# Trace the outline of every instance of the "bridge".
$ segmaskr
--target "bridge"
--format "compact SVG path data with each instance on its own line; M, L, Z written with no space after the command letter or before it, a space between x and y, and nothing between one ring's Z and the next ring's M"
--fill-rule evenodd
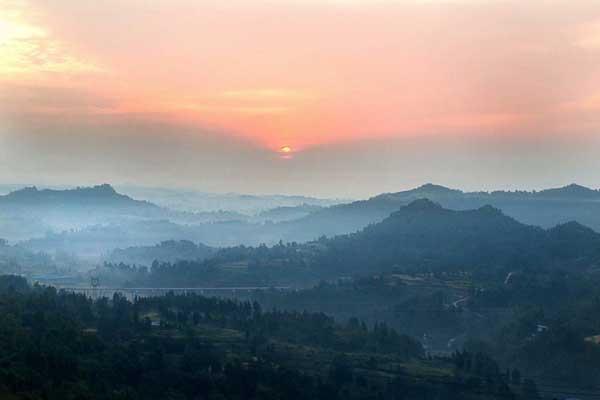
M248 286L226 287L143 287L139 288L121 287L95 287L91 286L87 287L62 287L56 286L56 289L72 293L82 294L88 297L95 299L106 297L111 298L117 293L121 294L128 299L132 300L136 297L144 297L163 296L169 293L178 295L193 294L208 296L216 296L231 297L243 294L248 294L255 291L274 290L283 291L292 290L291 286Z

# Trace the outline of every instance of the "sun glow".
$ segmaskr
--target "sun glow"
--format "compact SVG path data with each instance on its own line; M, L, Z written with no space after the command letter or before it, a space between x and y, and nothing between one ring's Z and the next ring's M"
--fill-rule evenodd
M292 148L290 146L286 145L281 147L280 147L278 152L281 159L288 160L293 158L294 152Z
M587 132L597 127L599 76L595 67L600 47L600 17L583 14L555 22L561 7L538 14L538 7L523 7L523 17L540 23L521 26L516 19L509 29L497 21L496 12L513 13L480 0L385 0L370 2L351 0L259 2L232 0L226 8L204 1L181 1L183 7L173 7L169 2L51 2L52 6L29 0L0 0L0 86L11 98L3 98L0 108L22 113L38 113L69 116L143 119L191 126L248 141L264 150L269 157L299 157L318 147L359 141L418 136L469 135L544 132L551 130ZM525 66L517 75L506 70L506 64ZM106 18L122 3L118 18ZM552 61L578 56L576 61L560 63ZM344 18L338 18L342 3L353 5L343 9ZM561 126L549 122L555 120L560 113ZM459 7L445 3L465 3ZM535 79L527 75L537 70ZM461 24L466 31L455 31ZM90 107L81 104L103 104Z
M98 71L99 68L76 57L67 50L64 44L54 38L43 28L25 20L23 13L10 9L5 9L0 3L0 78L13 78L42 73L62 73Z

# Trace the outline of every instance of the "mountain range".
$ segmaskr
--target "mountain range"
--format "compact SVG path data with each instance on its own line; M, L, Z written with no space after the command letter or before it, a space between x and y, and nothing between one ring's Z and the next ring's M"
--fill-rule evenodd
M130 185L118 185L117 190L136 198L145 199L160 206L174 210L192 212L215 212L219 211L234 212L242 215L253 216L265 211L280 207L291 208L298 206L309 206L326 207L337 204L349 202L351 200L318 198L306 196L273 194L258 195L238 193L211 193L188 189L162 188L155 188Z
M571 221L576 221L600 232L600 191L573 184L564 187L533 192L520 191L466 192L432 184L427 184L417 188L401 192L380 194L369 199L325 208L300 219L286 223L280 233L284 240L304 241L314 239L321 235L332 236L356 231L374 223L379 222L402 207L417 199L429 199L446 208L457 210L473 209L489 205L502 210L505 214L514 218L523 223L547 228Z
M355 232L381 221L415 200L428 199L449 210L470 210L489 205L522 223L547 228L573 221L600 231L600 191L574 185L535 192L516 191L466 192L430 184L402 192L381 194L365 200L326 207L302 203L292 206L276 207L253 216L243 215L233 211L203 212L176 211L118 193L112 186L106 184L93 187L64 190L25 188L0 197L0 236L12 242L22 241L24 246L36 251L78 253L96 257L110 252L117 247L150 246L169 240L189 240L217 247L241 245L273 244L279 242L307 242L323 236L331 237Z
M194 260L163 266L146 280L147 284L198 285L211 281L224 285L237 284L242 280L249 285L313 285L322 280L335 281L341 278L399 274L449 273L456 274L477 274L480 280L483 275L496 282L503 282L509 273L542 271L546 273L587 274L600 270L600 234L576 222L570 222L547 229L521 223L490 205L470 210L452 210L426 199L418 199L401 208L380 222L371 225L357 232L303 243L281 243L271 247L261 246L255 247L243 246L223 248L203 262ZM231 272L231 265L241 268Z

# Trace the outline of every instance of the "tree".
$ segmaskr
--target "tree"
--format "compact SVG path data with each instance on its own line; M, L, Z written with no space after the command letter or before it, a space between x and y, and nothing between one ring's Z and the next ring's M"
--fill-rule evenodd
M517 369L513 369L511 375L511 383L514 385L521 385L521 375L519 370Z
M529 399L539 399L540 397L536 383L533 380L529 379L525 379L523 380L522 389L522 394L524 398Z

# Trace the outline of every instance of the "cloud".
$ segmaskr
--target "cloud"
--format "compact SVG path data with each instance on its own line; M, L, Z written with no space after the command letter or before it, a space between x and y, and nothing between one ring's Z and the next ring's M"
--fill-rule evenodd
M121 112L172 113L173 119L193 119L230 131L242 132L273 148L289 142L298 147L362 137L407 135L417 132L451 134L463 129L475 135L480 133L541 130L564 111L562 104L590 97L590 90L600 82L598 52L590 51L595 42L595 22L600 16L593 0L577 0L573 2L451 1L304 2L288 0L277 2L231 0L227 6L207 1L176 0L168 2L121 1L85 2L64 0L51 4L33 1L18 21L43 29L43 42L56 43L56 58L42 51L42 60L57 58L65 71L56 70L45 81L77 75L78 64L105 65L110 74L98 73L92 78L70 79L97 95L118 98ZM578 119L568 113L560 116L578 130ZM36 65L30 56L26 62Z
M578 31L578 36L575 41L575 44L580 47L587 50L600 50L600 20L596 21L582 24Z
M221 105L208 102L209 103L186 103L182 104L178 103L169 105L173 110L182 110L217 113L231 114L232 113L248 115L274 115L288 113L292 109L286 106L270 105L243 106L235 105Z
M111 97L105 96L88 89L76 87L55 86L12 83L4 83L0 88L0 114L9 119L11 114L47 114L70 115L85 115L103 113L118 112L118 99Z
M294 101L315 99L314 95L302 90L282 89L277 89L269 88L267 89L257 89L235 90L227 90L222 92L221 96L228 99L245 100L289 100Z
M101 68L72 54L62 42L54 38L42 27L27 21L25 15L28 8L22 3L9 2L3 1L0 5L0 79L20 79L47 73L58 73L65 74L99 72Z

